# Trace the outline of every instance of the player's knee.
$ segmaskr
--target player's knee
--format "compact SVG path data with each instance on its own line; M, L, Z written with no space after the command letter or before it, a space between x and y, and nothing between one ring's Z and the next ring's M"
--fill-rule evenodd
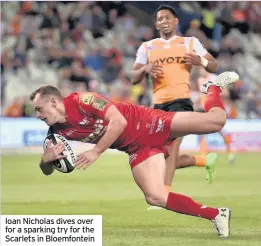
M219 119L217 121L216 127L217 127L216 131L218 132L221 131L224 126L225 126L226 122L226 116L225 115L221 115Z
M210 134L211 133L215 133L221 131L225 124L226 123L224 123L220 121L216 122L212 125L211 130Z
M213 132L217 132L221 131L224 126L225 126L226 120L226 116L225 112L221 111L218 111L218 116L216 113L214 118L212 114L211 117L209 124L210 122L210 124L208 125L213 126L211 127Z
M146 201L149 205L158 206L162 206L164 205L166 201L164 200L166 200L163 194L157 193L153 193L151 194L145 194L145 197Z

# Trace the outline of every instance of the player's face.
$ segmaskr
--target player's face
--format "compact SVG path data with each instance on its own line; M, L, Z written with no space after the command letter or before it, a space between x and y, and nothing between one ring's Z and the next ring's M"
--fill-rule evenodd
M54 98L50 96L51 97L42 97L38 94L33 101L33 105L36 113L36 117L41 120L45 122L48 126L50 126L58 122L59 112L58 114L57 105L57 100Z
M156 20L156 26L157 30L159 30L161 34L168 36L174 35L176 32L176 27L178 23L178 19L168 10L161 10L157 13Z

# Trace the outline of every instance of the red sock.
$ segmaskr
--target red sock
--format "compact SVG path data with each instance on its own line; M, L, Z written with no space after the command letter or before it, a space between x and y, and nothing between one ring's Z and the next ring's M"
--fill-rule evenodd
M208 112L211 108L215 107L219 107L225 110L225 108L220 95L221 90L218 86L212 85L208 88L206 101L204 105L205 112Z
M197 203L190 198L186 196L183 195L170 192L168 196L166 207L166 209L171 210L178 213L189 215L197 217L201 217L210 220L214 219L218 214L219 212L219 209L207 207L201 204Z
M207 94L212 94L210 93L219 94L221 93L221 91L220 87L215 85L211 85L211 87L210 85L207 91Z

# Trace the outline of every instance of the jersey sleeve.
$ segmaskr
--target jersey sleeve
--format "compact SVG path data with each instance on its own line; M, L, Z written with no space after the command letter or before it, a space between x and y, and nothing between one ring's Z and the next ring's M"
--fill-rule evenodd
M143 64L144 65L148 63L146 48L144 43L142 43L142 44L139 48L136 54L136 58L135 63Z
M79 95L79 100L78 102L80 110L85 113L90 114L95 118L104 119L107 111L113 104L109 99L101 95L95 93L91 93L90 92L86 93L83 93Z
M197 38L193 37L194 40L193 45L195 47L193 47L197 55L201 56L205 56L208 52L205 48Z

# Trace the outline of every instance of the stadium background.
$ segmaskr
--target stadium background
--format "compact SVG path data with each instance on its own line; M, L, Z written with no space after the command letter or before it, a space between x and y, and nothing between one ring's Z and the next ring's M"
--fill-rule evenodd
M177 245L205 245L214 240L214 245L221 245L208 223L163 211L148 214L140 192L134 185L128 170L126 155L106 155L86 173L76 173L68 176L55 173L50 179L40 174L37 165L42 142L47 130L43 123L33 119L33 113L28 97L31 91L43 84L53 84L60 88L64 96L73 91L96 91L116 100L151 105L150 81L146 80L140 85L132 86L130 82L130 73L137 49L142 42L157 36L153 23L152 15L160 2L28 2L1 2L1 140L2 158L2 213L9 214L104 214L104 245L172 245L172 240L176 240ZM206 187L203 171L195 168L177 171L174 190L187 194L202 202L215 206L230 206L235 213L235 231L232 237L232 244L243 245L259 245L261 241L260 220L261 195L260 188L261 116L261 81L259 73L261 69L261 2L163 2L168 3L176 8L180 21L178 34L197 37L219 62L219 71L234 70L240 74L240 80L229 89L229 93L224 96L229 119L225 129L232 135L232 149L239 152L235 166L228 166L225 153L220 155L216 183ZM195 108L199 106L196 101L199 96L197 82L201 75L199 69L194 69L191 78L192 97L195 102ZM223 140L215 133L207 136L207 142L210 149L225 150ZM198 151L198 137L193 135L185 138L182 149ZM124 218L119 220L118 215Z

